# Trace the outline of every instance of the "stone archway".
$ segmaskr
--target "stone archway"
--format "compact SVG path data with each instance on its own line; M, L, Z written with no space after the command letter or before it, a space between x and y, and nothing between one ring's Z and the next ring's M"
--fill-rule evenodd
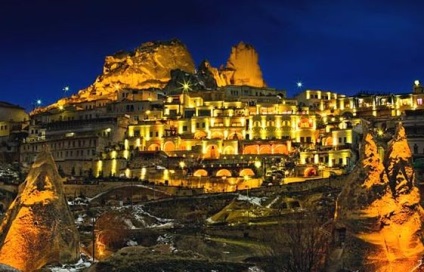
M288 150L287 146L282 144L279 144L274 146L274 154L286 154L286 155L288 154Z
M218 146L216 145L209 145L208 147L207 145L206 151L204 155L204 158L218 159L220 155L219 152Z
M223 151L223 154L235 154L235 150L234 147L230 146L226 146Z
M218 131L214 132L211 134L211 139L223 139L224 137L223 133L221 132L216 132Z
M309 177L316 176L317 174L317 169L313 167L307 167L304 171L304 177Z
M248 145L250 146L245 146L243 152L243 154L258 154L258 152L259 146L257 145Z
M197 130L194 134L194 138L197 139L203 139L207 138L207 133L205 131Z
M242 169L239 173L240 178L241 177L248 176L254 176L255 174L253 170L249 168L244 168L246 169Z
M160 145L155 143L151 144L148 146L148 151L159 151L160 149Z
M272 151L270 146L268 145L261 145L259 149L259 154L272 154Z
M202 169L200 169L196 170L193 174L193 176L198 177L204 177L208 176L208 172L206 170Z
M174 142L170 141L169 141L165 143L164 146L163 150L166 151L175 151L175 146Z
M325 138L324 142L324 146L333 146L333 139L332 137L328 137L326 138Z
M230 171L227 169L220 169L216 174L217 177L230 177L232 176L231 171Z

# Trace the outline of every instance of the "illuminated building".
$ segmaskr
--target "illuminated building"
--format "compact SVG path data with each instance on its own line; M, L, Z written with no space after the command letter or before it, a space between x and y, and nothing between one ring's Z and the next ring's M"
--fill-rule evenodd
M165 94L153 89L145 90L118 90L114 101L103 99L66 105L32 116L27 137L21 149L23 162L29 163L44 144L49 146L57 163L68 176L72 171L78 175L133 177L144 179L152 179L171 184L187 182L188 175L202 180L218 178L222 184L223 178L218 176L219 166L232 161L246 163L248 170L235 166L230 176L225 176L225 184L238 185L233 179L243 179L240 173L250 170L258 177L264 174L276 158L285 158L297 154L296 166L299 174L310 166L328 174L332 167L348 168L355 164L362 117L372 121L382 136L391 126L390 120L408 111L422 108L423 87L416 81L413 93L409 94L370 95L362 94L352 97L327 91L315 90L305 90L293 99L286 98L285 92L269 88L241 86L227 86L214 90L191 91L189 82ZM155 153L152 163L142 159ZM254 167L254 161L261 161L261 168ZM186 166L184 172L179 165L182 160ZM150 169L158 164L160 169ZM417 143L419 150L422 143ZM198 162L205 160L208 164Z
M19 147L22 140L24 138L27 136L26 127L29 121L29 116L22 107L5 102L0 101L0 143L1 141L0 149L0 153L5 156L1 156L10 162L19 161Z

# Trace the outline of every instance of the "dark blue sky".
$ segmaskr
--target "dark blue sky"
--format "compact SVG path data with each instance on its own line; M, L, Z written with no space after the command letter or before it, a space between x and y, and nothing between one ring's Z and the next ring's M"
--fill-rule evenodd
M400 93L410 91L415 78L424 80L424 30L423 1L317 0L256 0L203 0L155 1L121 0L117 1L77 0L2 0L0 10L0 47L1 51L0 80L0 99L29 108L35 99L42 99L44 104L49 104L64 96L63 87L69 85L71 89L68 95L88 86L102 70L104 57L122 49L130 50L147 41L177 38L186 44L197 64L207 58L215 68L226 62L232 46L242 41L253 45L258 52L264 79L270 87L287 90L290 96L299 91L296 86L296 81L302 81L305 88L332 90L339 93L354 94L359 91Z

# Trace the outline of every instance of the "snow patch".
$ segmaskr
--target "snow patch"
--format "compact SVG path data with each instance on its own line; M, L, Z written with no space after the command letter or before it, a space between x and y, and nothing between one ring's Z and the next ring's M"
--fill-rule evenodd
M257 197L248 196L240 194L239 193L237 200L246 201L251 203L252 204L259 206L261 206L261 202L265 200L265 198L261 198Z

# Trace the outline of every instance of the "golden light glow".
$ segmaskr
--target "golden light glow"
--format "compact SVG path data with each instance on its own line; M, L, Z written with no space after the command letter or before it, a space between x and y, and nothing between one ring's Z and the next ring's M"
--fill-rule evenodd
M168 169L165 169L163 172L163 180L170 180L170 173Z
M184 168L186 165L184 161L180 161L179 164L180 168Z
M420 81L419 80L415 80L414 82L415 86L419 86L420 85Z
M191 86L190 81L184 81L181 83L180 84L183 91L187 91L191 90Z
M97 177L99 177L101 172L103 171L103 161L101 160L100 159L97 163Z
M242 170L241 170L239 174L239 176L243 177L248 176L253 176L255 175L252 169L247 168Z
M200 170L195 171L193 175L193 176L198 177L203 177L201 176L205 177L209 175L208 174L207 171L203 169L198 169Z
M117 166L117 162L115 158L114 160L113 158L111 168L111 173L112 175L116 175Z
M256 168L260 168L262 164L260 160L256 160L254 163L254 164Z
M146 171L147 172L145 167L142 167L141 170L140 177L141 179L145 179L146 175Z

